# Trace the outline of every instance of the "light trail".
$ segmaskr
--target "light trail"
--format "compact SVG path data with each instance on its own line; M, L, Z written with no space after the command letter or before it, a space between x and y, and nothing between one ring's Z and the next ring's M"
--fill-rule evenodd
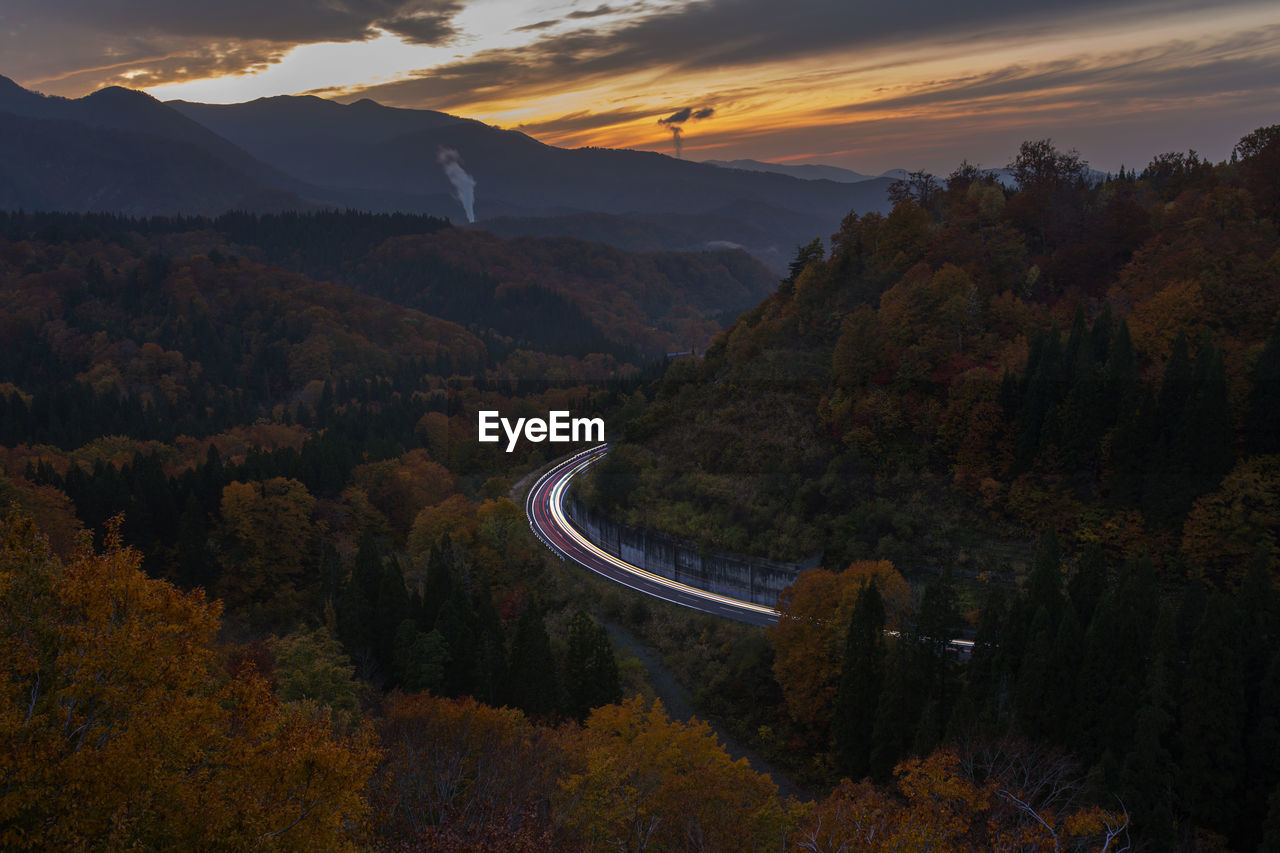
M773 608L705 590L654 573L606 552L579 531L564 511L565 497L572 479L599 461L609 449L606 443L578 453L554 467L536 481L526 500L526 511L533 533L551 550L563 559L572 561L595 573L635 590L671 603L719 616L758 625L772 625L778 621L779 612Z
M531 528L540 541L561 559L574 562L599 575L629 588L674 604L719 616L758 625L777 624L781 614L776 609L704 590L651 572L608 553L586 537L574 524L564 511L565 499L572 479L601 460L610 448L607 443L586 449L553 466L535 482L526 499L526 512ZM972 640L954 639L948 645L962 655L969 655L975 646ZM897 637L897 631L886 631L886 635Z

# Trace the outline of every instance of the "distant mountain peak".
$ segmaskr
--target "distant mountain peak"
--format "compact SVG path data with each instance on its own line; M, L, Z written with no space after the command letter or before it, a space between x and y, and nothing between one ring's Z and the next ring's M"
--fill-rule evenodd
M130 104L143 103L149 103L160 104L160 101L147 93L114 85L100 89L85 96L81 100L88 102Z
M140 214L219 210L270 194L270 206L320 206L458 217L460 210L454 188L435 157L440 147L456 150L476 184L475 211L483 220L502 216L512 222L547 217L551 227L527 226L525 230L611 240L652 250L739 244L776 269L785 270L790 247L833 232L850 210L869 211L887 208L884 181L825 166L723 169L654 152L591 148L572 150L551 146L521 132L431 110L387 106L365 98L348 104L311 95L270 97L239 104L162 103L147 94L113 86L76 100L40 96L12 83L0 83L0 118L13 113L9 165L24 162L5 175L28 169L41 180L23 182L20 194L9 193L11 207L126 210ZM21 137L38 133L58 142L53 172L44 153ZM19 118L78 123L90 131L23 123ZM50 176L76 175L68 190ZM789 175L787 169L825 170L818 174ZM5 182L0 180L0 203L4 203Z
M744 171L773 173L786 175L804 180L828 180L840 183L858 183L875 177L839 167L822 164L788 164L767 162L750 159L738 159L733 161L711 160L703 161L703 164Z

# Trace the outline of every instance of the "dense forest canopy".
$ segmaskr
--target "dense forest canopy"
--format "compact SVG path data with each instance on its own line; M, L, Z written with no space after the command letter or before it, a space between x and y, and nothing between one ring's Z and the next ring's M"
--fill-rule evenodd
M801 248L778 292L741 318L702 359L675 363L651 403L628 421L611 472L627 467L638 485L625 494L591 496L620 505L634 520L727 548L793 558L825 552L829 568L872 556L937 567L961 549L983 570L1000 570L1002 558L986 544L1052 527L1074 545L1103 540L1114 554L1132 557L1149 548L1157 562L1238 582L1213 554L1240 552L1225 539L1249 535L1216 523L1247 487L1275 492L1266 475L1277 447L1275 352L1280 345L1280 245L1275 218L1276 132L1265 128L1241 141L1231 162L1212 165L1193 153L1159 155L1147 168L1092 182L1079 156L1041 142L1025 144L1011 166L1018 190L965 163L944 180L917 173L895 185L896 206L888 216L851 214L826 249L820 240Z
M675 362L645 405L627 408L622 439L581 490L586 501L630 520L717 546L787 558L820 553L827 568L802 574L780 603L784 615L771 637L779 717L769 720L772 739L814 759L833 778L901 779L903 758L959 746L967 762L1021 765L1031 774L1075 773L1086 801L1125 805L1131 837L1140 849L1273 849L1280 769L1275 753L1280 579L1280 244L1275 205L1280 176L1280 126L1242 138L1229 163L1211 164L1192 152L1159 155L1144 169L1093 181L1080 157L1043 141L1025 143L1010 166L1016 189L965 163L944 179L916 172L894 185L895 208L887 216L851 214L827 247L819 239L801 248L778 292L741 318L705 355ZM726 683L708 697L745 727L761 720L726 701ZM957 662L945 643L963 633L976 641L971 658Z
M1280 850L1280 550L1280 128L1247 135L1224 164L1177 152L1098 182L1078 154L1029 141L1010 166L1016 187L965 163L944 179L914 172L894 185L892 212L848 215L838 233L800 247L784 281L770 284L741 252L632 254L573 240L500 239L425 217L330 212L151 219L45 213L0 213L0 788L0 847L23 849L226 848L440 850ZM512 455L475 441L480 408L529 417L554 408L607 416L615 446L582 493L605 511L731 550L823 559L782 595L780 624L767 631L679 611L572 572L527 533L518 484L560 450L523 442ZM626 631L660 651L705 714L801 782L801 797L780 797L776 781L728 755L705 722L673 720L635 658L614 648ZM662 361L664 351L701 347L723 328L704 355ZM964 633L974 646L961 660L948 642Z

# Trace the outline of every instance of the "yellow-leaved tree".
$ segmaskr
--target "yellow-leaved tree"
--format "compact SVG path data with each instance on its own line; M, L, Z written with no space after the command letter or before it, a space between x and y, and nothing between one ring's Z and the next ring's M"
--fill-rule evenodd
M617 705L602 706L592 711L583 730L567 748L577 765L561 782L555 810L559 819L582 836L590 850L624 850L633 853L695 850L723 852L777 850L782 843L787 817L771 779L752 770L744 758L733 762L706 723L694 720L686 723L670 719L658 699L648 706L639 696Z
M316 565L318 527L313 520L315 501L302 482L290 478L275 477L259 482L232 482L223 488L221 504L223 537L221 554L223 573L215 592L233 608L254 607L256 621L288 622L296 616L304 587L315 580L307 575Z
M1277 583L1276 568L1280 561L1280 544L1277 540L1277 530L1280 526L1280 456L1267 455L1247 458L1225 476L1217 490L1201 496L1193 505L1184 526L1182 550L1192 570L1217 584L1233 588L1239 586L1253 560L1265 560L1272 582Z
M351 847L348 834L367 810L362 793L379 755L366 728L349 737L335 736L327 711L309 703L279 704L265 680L249 669L232 675L218 665L218 606L198 590L188 594L140 572L140 554L121 545L118 520L108 531L106 551L94 554L87 538L65 563L54 556L31 520L11 510L0 513L0 848L54 850L180 849L185 850L331 850Z

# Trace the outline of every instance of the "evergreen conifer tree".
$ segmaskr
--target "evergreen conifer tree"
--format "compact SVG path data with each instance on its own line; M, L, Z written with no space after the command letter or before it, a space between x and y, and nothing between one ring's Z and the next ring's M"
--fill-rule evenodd
M1238 650L1240 644L1238 611L1224 595L1216 594L1210 597L1189 653L1182 688L1182 716L1178 742L1181 751L1180 774L1181 797L1195 824L1226 834L1231 832L1239 815L1246 758L1244 752L1244 712L1245 690Z
M622 689L617 666L612 647L605 629L596 623L585 611L577 610L570 619L568 626L567 646L565 654L565 689L568 714L583 721L592 708L620 701Z
M1262 454L1280 453L1280 320L1278 320L1253 369L1245 419L1245 430L1246 446L1250 452Z
M970 659L965 669L965 707L971 709L974 716L972 723L977 730L993 730L996 722L1000 717L1001 697L1001 679L998 667L999 649L1006 615L1003 590L997 585L992 583L986 592L979 614L978 626Z
M1106 591L1107 575L1105 556L1100 543L1089 543L1082 550L1079 557L1076 570L1067 584L1069 598L1081 626L1086 631L1098 603Z
M833 730L836 766L841 775L854 780L859 780L869 775L872 743L885 666L884 634L885 616L883 600L873 579L860 590L851 613L833 721Z
M534 606L530 605L520 614L512 641L509 668L510 703L534 717L544 717L553 713L558 705L558 692L555 676L555 664L542 615Z
M909 643L901 640L892 645L886 657L885 675L873 729L870 768L872 780L883 783L891 779L893 769L899 761L906 757L915 737L922 708L919 673L917 666L918 659Z
M448 650L448 658L444 670L443 691L450 696L472 695L475 686L477 650L475 616L461 588L455 586L439 611L433 629L439 632Z

